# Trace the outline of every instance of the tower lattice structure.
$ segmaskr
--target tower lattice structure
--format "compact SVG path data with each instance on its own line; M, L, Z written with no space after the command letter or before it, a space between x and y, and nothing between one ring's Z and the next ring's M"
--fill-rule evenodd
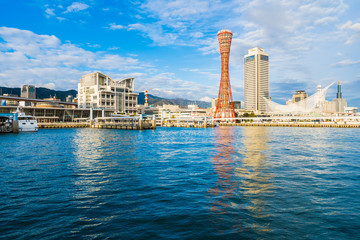
M235 112L233 102L230 82L229 73L229 59L230 49L232 37L232 32L229 30L222 30L218 32L218 37L220 49L221 61L221 77L219 90L218 99L217 103L214 117L220 119L224 119L224 121L233 121L225 118L235 118Z

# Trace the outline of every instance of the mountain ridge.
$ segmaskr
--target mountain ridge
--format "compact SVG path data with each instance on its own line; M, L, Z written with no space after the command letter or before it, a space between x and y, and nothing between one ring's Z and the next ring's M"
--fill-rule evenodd
M185 108L189 105L195 104L202 108L207 108L211 106L211 103L202 101L184 99L180 98L171 99L163 98L149 94L148 95L148 104L155 106L161 106L164 104L178 105L183 108ZM68 95L77 96L77 90L71 89L72 90L62 91L54 90L46 88L40 87L36 87L36 98L41 99L48 98L56 96L58 98L62 101L64 101ZM16 88L0 87L0 95L5 94L14 94L20 97L21 93L21 88ZM139 92L138 99L138 104L145 104L145 96L144 92Z

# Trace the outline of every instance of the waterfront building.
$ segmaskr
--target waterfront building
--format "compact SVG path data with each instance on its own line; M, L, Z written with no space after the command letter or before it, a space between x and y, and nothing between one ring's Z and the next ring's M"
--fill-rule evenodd
M286 105L293 103L299 102L307 98L308 96L308 94L304 91L306 90L298 90L298 92L297 90L290 101L289 99L286 103Z
M322 89L320 85L318 85L316 93L298 102L293 103L286 105L281 105L272 101L269 99L265 99L265 100L267 107L267 112L270 113L276 114L280 113L285 114L307 114L316 112L317 113L323 113L324 107L326 103L325 99L328 89L335 83L333 83Z
M167 105L165 104L161 107L160 107L158 111L161 118L169 118L190 117L208 117L212 116L213 113L211 108L207 109L204 109L200 108L196 105L188 105L187 108L182 108L181 109L179 105Z
M248 50L248 54L244 58L244 87L245 109L247 111L252 111L256 113L261 113L267 111L266 106L266 99L269 99L269 56L265 53L263 48L256 47Z
M324 112L327 113L344 113L347 106L347 103L345 99L343 97L342 99L341 84L339 80L337 87L337 91L336 98L329 102L325 102L324 107Z
M20 103L18 101L14 100L3 100L3 101L2 105L7 106L16 106ZM3 96L16 97L18 97L18 95L14 94L3 94Z
M242 109L241 108L241 101L233 101L235 111L236 110Z
M358 108L356 107L345 107L344 112L350 114L356 114L358 112Z
M66 102L73 102L74 98L74 96L72 95L68 95L66 98Z
M23 85L21 88L21 97L25 98L36 99L36 87L33 85ZM25 106L31 106L31 103L29 102L24 102Z
M126 113L131 115L136 114L136 109L138 93L134 93L134 78L128 78L120 80L113 80L108 76L102 73L98 72L93 72L95 73L88 74L82 77L78 86L78 104L79 108L98 108L107 109L123 113Z
M229 74L229 61L230 49L232 38L232 31L228 30L222 30L218 32L218 38L220 50L221 60L221 77L219 90L218 99L215 112L214 117L219 119L223 119L226 121L230 121L226 118L235 118L235 111L234 109L231 88Z
M44 100L48 100L48 102L38 102L36 105L37 108L60 108L65 107L58 102L61 102L61 99L56 98L56 96L53 97L48 98L44 98ZM55 101L53 102L50 101Z
M212 98L211 101L211 109L212 107L215 111L216 107L218 98Z

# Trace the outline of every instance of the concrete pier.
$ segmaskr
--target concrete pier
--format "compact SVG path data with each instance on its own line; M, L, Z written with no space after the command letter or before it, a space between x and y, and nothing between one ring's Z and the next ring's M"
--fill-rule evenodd
M309 122L270 122L266 123L254 122L243 122L239 123L220 123L220 126L253 126L274 127L304 127L325 128L360 128L360 123L333 123L335 122L330 123L324 122L325 123Z

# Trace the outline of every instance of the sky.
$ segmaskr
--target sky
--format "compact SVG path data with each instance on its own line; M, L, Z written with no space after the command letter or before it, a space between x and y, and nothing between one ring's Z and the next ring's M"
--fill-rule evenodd
M341 81L343 96L350 106L360 107L360 1L356 0L217 0L152 0L146 1L128 0L0 0L0 86L17 87L27 84L59 90L77 89L81 76L92 72L99 71L116 80L135 76L135 91L140 92L146 90L151 94L159 97L209 101L217 96L220 80L221 63L217 35L218 30L229 29L233 32L230 56L230 81L234 100L244 100L244 57L250 48L261 47L270 55L270 95L275 102L284 104L296 90L305 90L310 94L315 93L317 85L327 86L335 81ZM328 91L327 100L335 98L336 84Z

